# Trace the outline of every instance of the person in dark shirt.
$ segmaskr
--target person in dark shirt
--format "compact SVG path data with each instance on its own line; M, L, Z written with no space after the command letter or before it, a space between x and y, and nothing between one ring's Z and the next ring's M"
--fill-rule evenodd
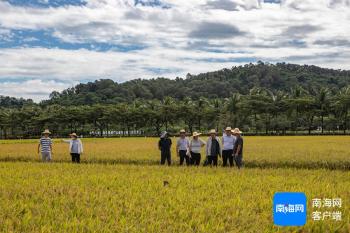
M217 130L213 129L209 132L210 134L210 136L207 141L206 151L207 159L205 163L205 165L208 165L213 166L211 165L217 166L218 158L219 155L221 158L221 153L220 140L216 135L216 131Z
M243 149L243 139L241 135L242 132L237 128L235 128L232 132L236 137L235 146L234 144L233 154L236 165L239 169L242 167Z
M169 137L167 132L163 132L161 135L158 145L159 149L161 152L161 165L164 165L165 163L166 160L167 162L170 167L171 163L171 148L172 142L170 138Z

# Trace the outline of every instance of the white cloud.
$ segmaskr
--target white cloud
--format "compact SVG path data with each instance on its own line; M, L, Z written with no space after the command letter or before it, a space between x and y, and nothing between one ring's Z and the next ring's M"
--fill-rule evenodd
M21 97L26 99L31 98L35 101L38 102L43 99L47 99L52 91L61 91L70 86L72 86L66 83L58 82L51 80L41 80L35 79L33 80L29 80L22 82L10 82L12 81L4 82L0 82L0 91L1 95Z
M11 40L13 36L13 34L12 34L10 29L1 28L0 26L0 43L1 45L1 41L7 42L5 41L11 41Z
M136 45L145 46L145 49L125 52L119 52L114 49L105 52L91 51L83 49L69 50L54 48L8 48L0 49L0 78L10 78L41 79L44 84L46 78L60 80L67 82L105 78L111 78L118 81L124 81L136 78L147 78L159 76L173 77L182 76L189 72L196 73L209 71L240 64L247 60L280 61L313 64L331 68L350 69L350 47L349 43L350 33L350 0L284 0L279 4L272 4L257 0L171 0L161 1L170 8L135 5L133 0L88 0L86 5L51 8L37 8L14 6L4 1L0 1L0 42L11 38L11 29L47 30L62 41L73 43L91 43L91 48L95 47L96 42L112 44L119 46Z

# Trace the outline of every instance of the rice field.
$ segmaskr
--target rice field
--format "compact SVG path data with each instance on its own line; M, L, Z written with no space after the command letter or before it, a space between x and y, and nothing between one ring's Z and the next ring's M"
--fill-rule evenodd
M296 168L313 168L350 169L350 136L296 136L274 137L265 137L245 137L244 146L244 158L246 167L260 167L264 168L268 167L277 168L285 167ZM82 162L95 163L108 163L154 165L158 164L160 156L157 146L158 138L124 138L90 139L82 139L84 146L84 154L82 157ZM37 153L37 148L38 140L0 140L0 161L40 161L40 157ZM61 162L70 160L70 156L68 152L68 144L62 143L60 139L54 139L54 147L53 160ZM173 144L172 158L175 163L178 163L175 152L175 146L176 138L172 138ZM204 149L202 149L202 157L204 157Z
M82 157L83 164L69 164L68 145L57 139L54 143L54 163L46 164L39 162L39 156L36 152L37 140L7 141L0 141L0 232L209 232L350 232L350 169L350 137L331 136L319 137L245 137L244 153L245 169L239 170L234 168L186 167L162 167L158 165L159 153L156 146L158 139L152 138L83 139L85 153ZM272 216L272 198L274 193L282 191L305 192L308 198L308 221L304 227L278 227L273 225ZM327 220L314 222L311 218L311 198L331 198L339 197L343 200L342 221ZM173 157L174 164L178 163L174 150ZM164 181L168 181L169 185L164 186Z

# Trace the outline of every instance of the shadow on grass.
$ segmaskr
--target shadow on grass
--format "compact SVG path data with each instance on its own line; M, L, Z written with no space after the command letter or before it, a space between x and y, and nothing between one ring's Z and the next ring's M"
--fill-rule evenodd
M246 168L272 169L290 168L291 169L316 169L339 170L350 171L350 161L337 161L333 162L325 161L270 161L259 160L261 161L245 161L244 166ZM159 161L153 160L143 160L121 159L90 159L88 160L82 160L80 164L109 164L132 165L137 165L141 166L144 165L151 166L155 166L159 165ZM14 157L3 157L5 158L0 158L0 162L41 162L40 160L32 158L22 157L12 158ZM59 163L69 163L71 160L55 160L52 162ZM178 166L177 160L175 164L173 161L173 166Z

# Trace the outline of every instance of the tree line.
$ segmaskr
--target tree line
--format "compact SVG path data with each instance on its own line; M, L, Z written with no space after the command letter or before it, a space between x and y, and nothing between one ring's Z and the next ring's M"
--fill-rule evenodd
M290 92L290 88L298 86L309 92L313 92L313 89L319 89L326 86L331 92L335 92L344 87L350 85L350 71L328 69L307 65L299 65L282 63L272 64L259 62L256 64L247 64L243 66L237 66L227 69L195 75L187 74L186 78L177 78L173 80L162 78L151 79L147 80L143 79L136 79L122 83L117 83L109 79L102 79L91 82L78 84L61 92L52 92L49 100L42 101L41 105L48 105L57 104L66 106L75 105L114 104L125 102L129 103L137 99L146 100L162 100L166 97L171 97L178 100L183 100L188 97L194 100L197 100L202 97L211 99L220 98L229 98L234 93L238 93L244 95L249 95L251 89L256 88L266 89L274 91Z
M156 99L136 99L130 102L110 103L112 104L101 103L85 105L36 104L31 102L25 103L20 107L0 107L0 138L26 138L39 136L44 128L48 128L57 136L62 136L75 131L80 135L89 136L94 132L94 136L109 136L108 132L117 130L123 132L124 136L128 136L131 131L141 131L143 135L156 136L164 129L175 134L180 128L185 128L190 132L196 131L205 132L209 129L214 128L220 131L226 126L238 127L248 134L264 134L268 135L275 134L281 135L288 134L338 133L347 134L349 129L350 85L336 91L324 87L307 90L299 86L287 91L274 91L264 88L253 87L247 94L233 93L225 98L212 98L202 97L196 98L186 97L179 99L167 96L160 100Z

